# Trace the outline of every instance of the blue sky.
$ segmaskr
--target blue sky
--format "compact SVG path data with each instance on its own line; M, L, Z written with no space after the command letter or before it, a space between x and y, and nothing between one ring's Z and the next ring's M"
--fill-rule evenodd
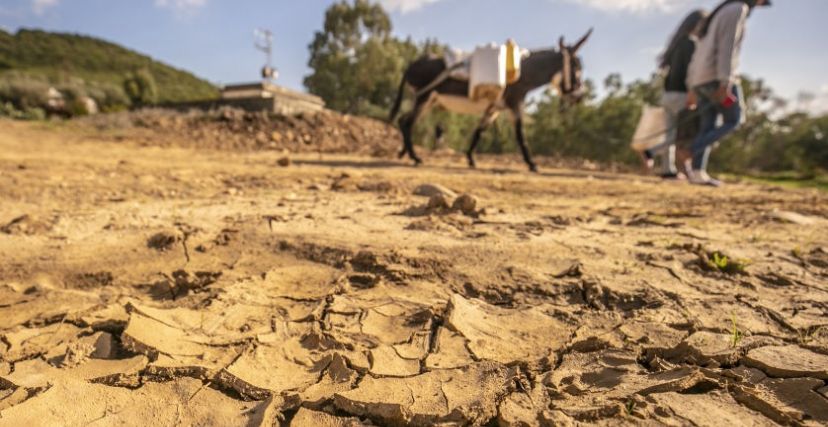
M10 32L22 27L88 34L119 43L220 84L256 80L264 57L252 47L254 27L267 27L275 33L275 64L281 71L280 84L300 90L303 76L307 74L307 47L315 31L321 27L324 11L332 0L0 0L0 26ZM391 11L395 34L421 40L431 36L458 48L471 48L476 44L513 38L527 48L553 46L561 34L573 40L594 26L596 34L583 51L587 76L599 82L610 72L621 72L625 81L649 75L654 67L654 58L684 14L693 7L714 7L715 0L379 0ZM743 56L743 72L765 79L780 94L792 100L803 90L818 96L808 107L828 111L828 56L824 45L828 39L828 0L775 0L775 7L756 11L750 21Z

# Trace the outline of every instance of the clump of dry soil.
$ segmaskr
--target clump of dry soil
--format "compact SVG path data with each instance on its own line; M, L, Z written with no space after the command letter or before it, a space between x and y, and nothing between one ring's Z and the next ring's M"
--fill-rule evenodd
M252 112L229 108L207 111L180 112L158 109L147 109L134 112L94 116L77 121L74 125L93 137L103 136L110 139L128 138L141 144L161 146L175 146L242 151L251 150L265 150L288 151L294 153L326 153L357 154L371 156L387 156L399 149L399 132L393 127L379 121L361 117L345 115L327 110L321 112L289 116Z

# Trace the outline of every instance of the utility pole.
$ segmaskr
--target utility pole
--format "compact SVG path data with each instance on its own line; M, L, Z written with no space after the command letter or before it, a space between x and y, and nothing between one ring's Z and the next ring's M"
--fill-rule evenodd
M255 43L255 47L266 54L266 63L261 71L262 80L266 83L272 83L272 81L278 78L278 71L272 65L272 55L273 35L271 31L266 29L257 29L254 31Z

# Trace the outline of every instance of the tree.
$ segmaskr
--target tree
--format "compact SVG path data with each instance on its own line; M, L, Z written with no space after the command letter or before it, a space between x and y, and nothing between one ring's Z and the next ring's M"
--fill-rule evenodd
M309 65L313 71L303 82L310 92L323 98L329 108L346 113L385 116L396 95L400 80L407 64L420 54L420 48L409 39L402 41L391 37L391 20L380 5L364 0L355 0L351 3L344 0L331 5L326 12L323 30L316 33L309 47L311 53Z
M604 78L604 87L608 94L608 96L616 96L620 94L623 89L623 81L621 75L618 73L613 73Z
M158 97L157 88L153 75L146 69L142 69L129 74L124 81L124 92L134 107L138 107L148 105L155 103Z

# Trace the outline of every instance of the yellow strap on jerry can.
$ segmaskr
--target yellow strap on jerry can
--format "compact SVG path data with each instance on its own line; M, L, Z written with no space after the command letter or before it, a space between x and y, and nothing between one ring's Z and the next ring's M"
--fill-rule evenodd
M506 79L508 84L515 84L520 78L520 52L518 47L514 40L509 39L506 44Z

